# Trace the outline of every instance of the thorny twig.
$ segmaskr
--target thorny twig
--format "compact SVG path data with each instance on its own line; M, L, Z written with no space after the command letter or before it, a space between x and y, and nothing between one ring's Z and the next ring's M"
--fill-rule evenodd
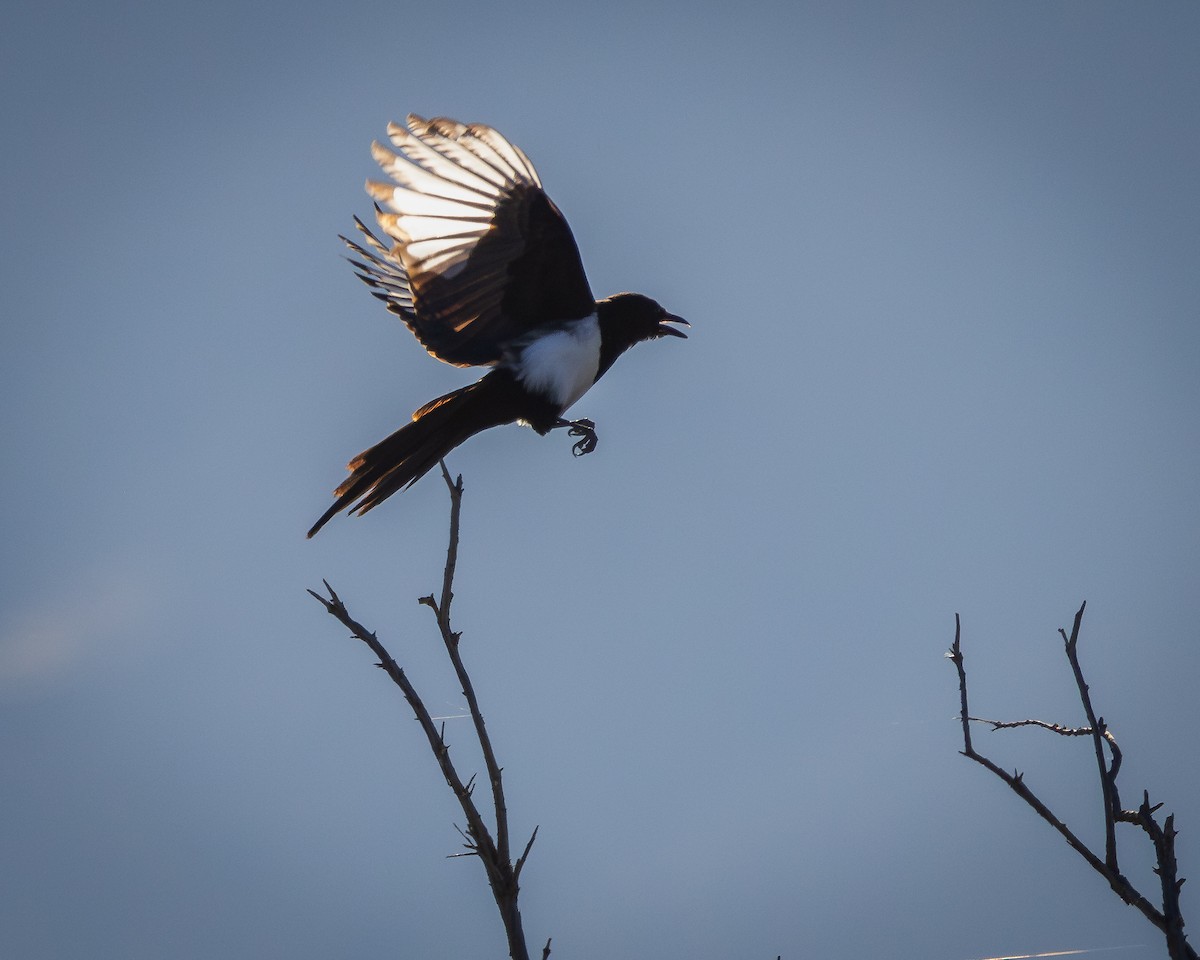
M960 712L965 756L984 766L1001 779L1046 821L1097 871L1124 902L1133 906L1165 934L1170 960L1197 960L1197 953L1187 942L1178 896L1185 879L1178 878L1173 839L1177 836L1172 815L1160 826L1153 816L1162 804L1150 805L1148 792L1143 792L1143 801L1137 810L1122 810L1116 780L1122 761L1121 749L1102 718L1095 715L1078 657L1078 638L1086 602L1077 611L1070 635L1059 629L1088 721L1088 727L1068 727L1039 720L995 721L970 716L968 705L967 682L961 643L961 620L956 613L955 639L947 656L955 664L959 678ZM1104 806L1105 855L1102 859L1077 837L1026 785L1022 774L1014 770L1011 774L974 749L969 724L973 721L991 724L994 730L1034 726L1065 736L1091 736L1095 747ZM1162 893L1162 909L1156 908L1119 870L1115 833L1117 821L1139 825L1154 844ZM1105 759L1106 744L1112 761Z
M518 907L519 877L537 835L536 827L515 866L510 857L509 827L502 780L502 770L496 759L472 683L461 658L459 647L460 634L452 630L450 614L458 546L461 500L464 489L461 476L452 481L443 462L441 470L451 497L449 542L440 598L429 595L418 601L433 610L439 631L466 698L485 762L493 800L496 827L494 838L473 799L475 776L464 783L452 762L443 727L437 727L417 690L374 633L352 618L343 602L327 581L323 582L329 598L307 591L359 639L366 643L379 660L377 664L400 687L428 741L444 777L463 810L467 825L465 830L456 827L463 838L466 852L451 856L477 856L483 864L504 925L512 960L530 960ZM550 956L550 939L542 950L542 960Z
M482 751L493 796L496 827L496 842L498 855L506 863L509 859L509 826L502 779L502 769L497 762L472 683L461 658L459 650L460 635L452 630L450 619L450 608L453 598L453 578L456 567L460 510L463 487L461 475L453 482L443 462L439 465L451 499L450 534L440 602L431 593L418 601L432 609L449 658L454 668L468 705Z

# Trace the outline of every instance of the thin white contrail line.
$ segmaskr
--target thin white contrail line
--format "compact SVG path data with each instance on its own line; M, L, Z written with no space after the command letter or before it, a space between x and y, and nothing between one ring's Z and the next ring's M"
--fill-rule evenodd
M979 960L1037 960L1037 958L1045 958L1071 956L1110 951L1132 949L1143 945L1130 945L1099 948L1079 949L1019 955L1008 955L986 958L979 958Z

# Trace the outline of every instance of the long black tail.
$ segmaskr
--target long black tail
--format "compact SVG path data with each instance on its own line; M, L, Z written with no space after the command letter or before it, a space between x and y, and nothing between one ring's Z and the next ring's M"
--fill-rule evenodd
M432 401L415 412L411 422L353 459L347 466L352 475L334 491L336 500L307 533L310 539L337 513L350 506L350 513L364 514L399 490L416 482L453 449L475 434L485 429L516 420L519 414L511 402L511 390L492 373L475 383Z

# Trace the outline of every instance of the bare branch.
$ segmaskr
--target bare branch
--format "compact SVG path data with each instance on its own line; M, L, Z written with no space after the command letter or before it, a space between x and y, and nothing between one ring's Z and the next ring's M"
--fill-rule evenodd
M443 578L443 584L440 607L442 617L449 621L451 603L453 598L452 586L456 567L459 536L459 524L462 495L464 491L463 480L461 474L452 482L444 460L438 460L442 475L450 493L452 506L450 520L449 544Z
M531 836L525 847L523 852L515 864L514 873L518 878L525 863L533 845L536 839L539 827L535 826Z
M502 769L496 759L472 683L459 653L459 635L453 631L449 617L457 557L462 493L464 489L461 476L453 482L443 462L442 473L451 497L450 532L440 600L429 594L418 601L433 610L441 637L467 701L486 766L495 809L496 831L494 839L474 802L475 775L464 784L451 759L450 749L444 738L444 722L439 729L412 683L374 633L355 621L328 581L323 582L329 598L307 591L357 638L365 642L379 660L379 664L402 691L422 729L446 781L466 816L466 830L454 825L463 838L465 851L451 857L476 856L481 860L504 925L512 960L530 960L518 907L519 877L537 834L536 828L514 867L509 854L509 827L502 780ZM550 955L549 939L543 951L543 960Z
M967 696L966 677L963 656L961 650L961 626L960 615L955 613L955 636L951 650L945 655L954 662L959 676L962 732L964 741L964 751L967 756L973 757L974 753L971 740L970 721Z
M459 643L461 635L453 631L449 615L450 604L453 598L453 580L457 559L462 495L464 488L461 474L453 482L443 460L439 461L451 501L449 541L440 603L434 601L432 596L422 598L420 602L433 610L449 658L454 668L474 724L485 762L493 798L496 826L496 844L498 856L507 864L510 856L510 837L507 811L502 778L502 769L497 761L472 682L460 656Z
M1074 728L1035 719L1028 719L1016 721L998 721L977 717L969 717L972 722L986 723L992 726L993 730L1010 729L1025 726L1035 726L1063 736L1090 736L1093 730L1089 727Z
M352 636L365 642L379 659L379 664L402 691L426 737L445 778L461 805L475 840L491 846L491 838L471 798L471 790L462 781L450 757L450 752L418 692L375 634L352 618L344 603L326 581L325 585L331 597L327 600L311 590L307 591L322 603L330 614L351 631Z
M1059 633L1064 639L1065 651L1073 672L1082 704L1091 730L1100 781L1104 812L1105 836L1105 862L1112 872L1119 872L1115 832L1115 815L1119 810L1119 802L1114 803L1114 782L1105 759L1103 740L1105 728L1103 718L1097 718L1091 702L1089 688L1083 677L1077 653L1080 626L1086 605L1086 600L1076 613L1070 637L1060 628Z
M1070 636L1059 629L1089 723L1088 728L1069 728L1036 720L1002 721L980 720L992 724L994 730L1025 726L1037 726L1065 736L1091 736L1097 752L1105 808L1106 856L1102 859L1077 837L1032 791L1016 771L1010 774L974 749L970 736L970 722L975 719L969 713L965 665L961 647L961 623L957 613L954 643L946 656L955 663L959 679L962 730L964 739L963 754L986 768L1002 780L1065 839L1106 881L1124 902L1133 906L1165 934L1171 960L1198 960L1196 952L1187 942L1183 932L1184 922L1180 911L1178 893L1184 881L1178 878L1174 849L1175 829L1172 815L1161 828L1152 816L1161 804L1151 807L1147 793L1138 811L1121 811L1116 784L1122 755L1115 739L1101 718L1096 718L1078 658L1077 647L1084 605L1077 612ZM1162 911L1150 903L1116 867L1115 822L1129 822L1140 826L1154 843L1162 889ZM1104 743L1113 755L1111 767L1104 762Z

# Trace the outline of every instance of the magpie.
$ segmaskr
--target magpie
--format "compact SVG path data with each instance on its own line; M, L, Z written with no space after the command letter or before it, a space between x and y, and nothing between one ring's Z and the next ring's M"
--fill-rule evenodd
M674 324L689 324L642 294L624 293L595 301L570 228L524 152L489 126L409 115L404 125L389 123L388 135L395 152L375 141L371 154L391 182L367 181L366 190L375 201L375 217L387 243L355 216L359 240L340 237L353 252L349 263L387 309L402 319L430 356L456 366L488 366L492 369L478 381L426 403L412 415L412 421L348 462L349 477L334 491L334 502L306 534L310 539L340 510L362 515L423 476L453 449L484 429L519 421L541 434L567 427L578 456L596 447L595 423L588 419L565 420L562 415L634 344L668 335L687 338Z

